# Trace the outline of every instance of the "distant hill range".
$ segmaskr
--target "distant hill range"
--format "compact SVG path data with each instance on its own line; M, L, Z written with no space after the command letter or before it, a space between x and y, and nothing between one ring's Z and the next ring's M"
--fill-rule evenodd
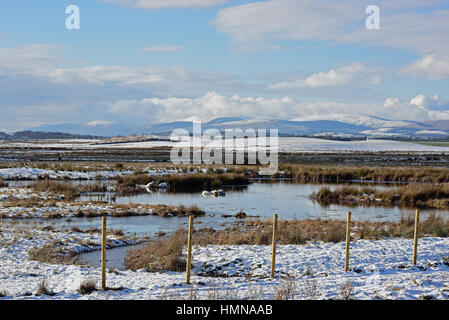
M82 135L58 132L48 132L32 131L26 130L28 131L21 131L10 134L4 132L0 132L0 140L26 140L47 139L100 139L104 138L100 136Z
M340 139L367 138L404 139L449 139L449 120L425 121L421 122L413 121L403 121L384 119L378 117L368 116L338 115L331 115L319 118L302 118L286 120L266 120L231 117L223 117L202 123L202 130L211 129L216 129L223 133L227 129L277 129L280 136L295 136L326 137ZM53 138L84 138L125 136L138 135L146 135L169 136L174 129L183 129L192 132L193 123L189 121L181 121L151 124L137 128L121 123L116 123L104 121L97 124L81 124L69 123L54 125L45 125L33 128L28 131L18 132L9 136L22 139L46 137ZM5 133L0 134L0 138L4 139Z

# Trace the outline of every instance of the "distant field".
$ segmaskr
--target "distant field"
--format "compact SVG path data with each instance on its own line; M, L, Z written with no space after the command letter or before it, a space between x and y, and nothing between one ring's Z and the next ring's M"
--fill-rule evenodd
M440 142L416 142L417 144L431 146L445 147L449 147L449 141L442 141Z

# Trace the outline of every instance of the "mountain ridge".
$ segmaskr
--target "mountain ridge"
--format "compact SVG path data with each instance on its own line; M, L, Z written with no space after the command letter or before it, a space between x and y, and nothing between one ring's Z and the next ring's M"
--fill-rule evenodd
M251 129L277 129L280 136L330 136L341 137L392 138L410 138L439 139L449 137L449 120L422 121L394 120L382 119L377 117L345 115L332 115L320 119L316 117L307 117L288 120L276 119L269 120L234 117L220 117L201 123L202 130L216 129L223 133L226 129L240 129L244 130ZM97 136L108 137L150 134L168 136L174 129L184 129L192 134L193 128L193 121L175 121L149 124L136 129L122 122L110 123L106 122L100 125L94 125L70 123L51 125L44 125L29 129L35 131L56 132L77 135Z

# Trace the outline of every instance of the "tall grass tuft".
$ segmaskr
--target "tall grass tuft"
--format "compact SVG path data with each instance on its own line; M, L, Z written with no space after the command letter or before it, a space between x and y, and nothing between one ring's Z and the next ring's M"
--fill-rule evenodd
M125 260L125 267L132 270L145 269L150 272L167 271L179 271L177 272L185 271L186 267L185 259L181 258L183 248L186 243L187 235L187 231L179 230L166 239L153 241L142 249L131 250Z
M106 185L98 183L83 184L75 185L66 182L62 182L46 179L47 180L42 180L28 187L32 188L39 192L51 192L55 193L62 194L67 198L71 199L78 196L82 193L95 192L106 192Z
M445 208L449 207L449 184L440 184L442 185L426 184L411 184L396 188L385 190L378 190L370 188L360 188L352 186L345 186L336 188L332 191L327 187L323 187L317 192L311 193L310 198L324 204L331 203L337 203L343 201L359 202L363 200L365 204L370 204L374 199L378 199L382 202L374 202L378 204L398 205L410 207L416 207Z

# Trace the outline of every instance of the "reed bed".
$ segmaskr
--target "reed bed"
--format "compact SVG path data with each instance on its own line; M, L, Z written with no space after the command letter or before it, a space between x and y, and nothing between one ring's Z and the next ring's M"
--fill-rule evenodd
M442 183L449 182L449 168L421 167L358 167L336 166L318 166L296 165L280 165L277 176L283 176L291 178L295 181L304 182L338 182L349 181L382 182L387 181L392 182L413 183Z
M141 173L137 174L117 177L117 193L121 195L146 191L140 186L153 182L157 183L166 182L168 190L175 192L192 192L219 188L225 185L247 185L249 182L248 177L242 174L228 173L202 173L174 175L155 176L151 176Z
M59 194L63 194L67 198L71 199L76 197L83 193L100 192L106 192L107 188L106 184L100 183L79 184L75 185L70 183L51 180L46 179L46 180L37 181L36 183L29 186L29 188L33 188L36 192L51 192Z
M310 198L324 204L344 202L362 202L369 205L375 203L379 204L396 205L407 207L447 208L449 207L449 184L442 184L438 185L432 184L411 184L387 190L377 190L374 188L366 187L360 188L352 186L344 186L331 190L327 187L323 187L317 192L311 194Z

